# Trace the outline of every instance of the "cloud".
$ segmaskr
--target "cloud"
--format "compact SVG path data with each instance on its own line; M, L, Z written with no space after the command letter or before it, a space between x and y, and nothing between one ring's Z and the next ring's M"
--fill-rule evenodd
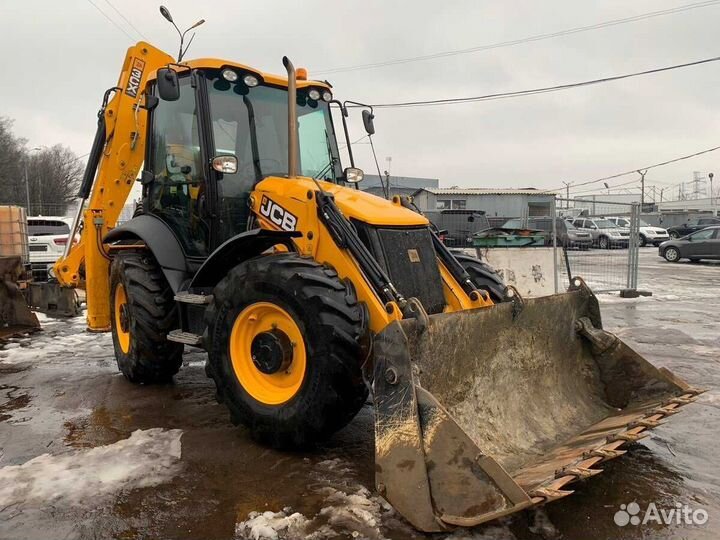
M444 185L553 187L561 179L580 181L649 164L717 145L715 102L720 73L715 64L554 94L446 107L378 111L376 145L382 165L392 155L393 174L438 177ZM325 10L278 0L240 4L229 0L215 1L211 7L188 0L177 0L170 6L178 23L189 24L202 17L208 21L199 29L189 56L227 57L272 72L282 72L281 57L286 53L312 73L319 70L469 47L569 28L681 5L677 0L587 3L560 0L541 3L525 0L509 3L467 1L440 4L423 0L413 2L347 1ZM710 57L714 54L718 5L678 14L550 40L434 60L328 75L339 98L379 102L475 95L577 81ZM28 138L30 145L66 143L80 155L89 151L102 92L115 84L129 39L86 2L60 3L45 0L34 5L32 17L24 3L6 5L0 28L8 43L26 43L2 59L2 72L16 75L3 89L3 114L15 118L18 134ZM128 0L116 5L150 41L174 53L177 46L174 30L157 14L157 6L140 0ZM713 154L651 172L647 182L690 180L693 170L714 170L719 157ZM375 170L368 146L358 147L359 166ZM133 30L102 1L98 5L132 34ZM353 138L363 135L358 113L351 123Z

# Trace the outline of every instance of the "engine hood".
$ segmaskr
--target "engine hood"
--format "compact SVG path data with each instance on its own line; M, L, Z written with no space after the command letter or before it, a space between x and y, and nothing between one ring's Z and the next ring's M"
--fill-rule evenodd
M328 182L319 181L320 186L327 192L333 194L336 203L346 218L355 219L376 226L388 226L392 227L405 226L426 226L430 223L427 218L413 211L380 197L351 187L347 187ZM267 193L271 198L274 194L291 198L304 204L308 202L307 193L319 191L316 183L311 179L304 177L300 177L290 180L286 178L274 177L268 177L256 185L256 191Z

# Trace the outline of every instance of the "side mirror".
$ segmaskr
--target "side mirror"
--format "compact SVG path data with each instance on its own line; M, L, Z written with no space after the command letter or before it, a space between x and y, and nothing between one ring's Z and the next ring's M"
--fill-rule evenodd
M212 166L215 171L225 174L233 174L237 173L238 167L238 161L235 155L221 155L213 158L212 162Z
M371 111L367 110L362 110L362 118L365 130L369 136L375 134L374 121L374 115Z
M158 94L161 99L165 101L175 101L179 99L180 95L179 81L177 72L169 68L160 68L157 72L157 82Z
M364 172L360 168L349 167L344 170L344 180L349 183L356 184L362 181L364 177Z

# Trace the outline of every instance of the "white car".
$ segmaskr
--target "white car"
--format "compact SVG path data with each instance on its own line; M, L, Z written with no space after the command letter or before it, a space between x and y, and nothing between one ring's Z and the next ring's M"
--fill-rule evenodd
M73 218L48 216L27 217L28 227L29 259L31 264L33 279L37 281L46 281L48 276L48 270L63 253L68 240Z
M644 246L648 244L652 244L658 246L663 242L669 240L669 235L667 230L659 227L649 225L641 219L639 222L639 245ZM608 217L607 219L622 227L630 228L630 219L623 217Z

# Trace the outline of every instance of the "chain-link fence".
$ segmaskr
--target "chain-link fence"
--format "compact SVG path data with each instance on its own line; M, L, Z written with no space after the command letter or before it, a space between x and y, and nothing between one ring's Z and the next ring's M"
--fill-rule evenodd
M571 278L577 276L582 277L595 292L632 291L637 290L640 209L638 204L576 199L557 198L554 207L553 232L556 248L555 260L560 289L567 287Z

